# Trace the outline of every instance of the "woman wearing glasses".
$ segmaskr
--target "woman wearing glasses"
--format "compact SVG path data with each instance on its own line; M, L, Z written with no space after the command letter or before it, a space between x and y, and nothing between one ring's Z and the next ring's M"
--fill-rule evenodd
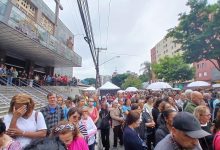
M202 129L210 133L212 133L212 125L210 121L211 117L211 114L209 108L207 106L199 105L201 106L197 106L194 111L194 115L199 121ZM199 141L201 145L202 149L207 150L212 150L212 147L213 135L208 135L210 136L207 136L203 138L199 139Z
M75 125L69 123L66 121L62 121L64 122L60 122L53 130L52 135L54 136L58 136L61 141L65 144L68 150L88 150L88 146L83 137L78 136L78 130Z
M97 132L97 128L93 121L89 115L88 108L87 106L83 106L81 110L82 112L82 116L80 121L79 123L80 127L81 125L85 127L87 131L88 135L87 134L86 138L88 142L87 142L89 146L89 150L94 150L95 146L95 135Z
M78 128L79 132L79 136L81 136L85 138L86 138L88 134L86 129L85 126L84 127L81 123L80 125L79 122L81 118L82 113L80 112L78 108L74 107L75 108L71 108L69 111L67 115L68 122L74 125Z

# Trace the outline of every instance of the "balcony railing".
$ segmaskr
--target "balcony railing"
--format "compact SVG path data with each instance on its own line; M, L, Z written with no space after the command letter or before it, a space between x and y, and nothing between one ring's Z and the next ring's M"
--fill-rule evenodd
M78 66L81 66L82 58L76 53L72 50L68 48L65 44L58 40L46 30L34 21L10 2L7 0L0 0L0 21L3 21L5 16L7 6L9 3L12 4L12 8L10 13L9 18L6 18L7 22L3 22L5 23L11 27L21 32L33 40L34 40L56 53L71 61Z

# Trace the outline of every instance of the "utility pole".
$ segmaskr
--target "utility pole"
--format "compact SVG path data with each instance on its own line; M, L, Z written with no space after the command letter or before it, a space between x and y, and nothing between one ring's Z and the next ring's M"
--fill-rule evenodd
M92 27L90 16L88 3L87 0L77 0L78 6L84 28L86 36L85 38L84 36L85 41L88 43L92 57L95 66L96 74L96 88L99 88L100 86L100 82L99 65L99 52L102 50L108 50L105 48L96 48L94 40L93 32Z
M97 59L96 57L97 62L95 66L96 72L96 88L100 87L101 85L101 80L99 70L99 55L100 51L105 50L107 50L107 48L95 48L95 49L97 52Z

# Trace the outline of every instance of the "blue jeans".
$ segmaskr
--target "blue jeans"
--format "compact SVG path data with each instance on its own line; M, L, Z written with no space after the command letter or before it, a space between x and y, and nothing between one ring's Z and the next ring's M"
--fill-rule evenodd
M89 145L89 150L95 150L95 141L93 144Z
M7 79L7 85L12 85L13 76L12 78L12 76L8 76Z

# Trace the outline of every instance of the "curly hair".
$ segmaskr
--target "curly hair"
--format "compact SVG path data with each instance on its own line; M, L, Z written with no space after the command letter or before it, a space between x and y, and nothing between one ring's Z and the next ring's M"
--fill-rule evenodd
M202 106L197 106L194 111L194 113L193 113L195 117L199 120L200 120L201 115L203 115L207 113L208 112L206 111L210 109L206 106L200 105Z
M13 113L13 111L15 103L27 105L27 112L26 112L27 114L31 113L34 109L35 104L32 98L30 98L32 97L28 95L23 93L19 93L21 94L16 94L16 95L12 97L12 99L10 103L9 111L7 112L12 113Z

